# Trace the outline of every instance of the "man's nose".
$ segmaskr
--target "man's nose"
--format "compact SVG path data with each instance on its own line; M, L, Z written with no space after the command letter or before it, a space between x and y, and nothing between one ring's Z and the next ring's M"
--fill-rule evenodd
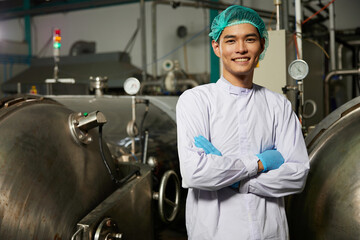
M245 42L243 41L238 41L237 48L236 50L238 50L236 51L242 54L247 52L247 47Z

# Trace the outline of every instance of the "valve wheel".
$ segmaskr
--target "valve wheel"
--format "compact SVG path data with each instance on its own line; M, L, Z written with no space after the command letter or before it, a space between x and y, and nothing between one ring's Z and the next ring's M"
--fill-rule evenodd
M180 182L178 177L175 171L171 170L168 170L163 176L161 180L158 196L158 202L159 214L162 221L166 223L169 223L173 221L177 215L179 211L180 191ZM176 188L168 188L167 189L170 178L171 179L173 180L173 184ZM172 199L169 198L168 194L169 192L173 194L171 194ZM170 192L173 191L175 192Z

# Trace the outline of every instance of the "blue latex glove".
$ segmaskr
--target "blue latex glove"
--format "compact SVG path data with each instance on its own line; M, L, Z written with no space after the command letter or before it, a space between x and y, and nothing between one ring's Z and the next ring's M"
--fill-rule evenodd
M284 159L280 152L279 152L275 149L271 149L273 150L267 150L262 153L256 155L262 163L264 167L264 170L261 172L265 172L271 170L277 169L284 163Z
M240 184L240 180L239 182L237 182L231 185L230 187L234 189L238 189Z
M212 154L220 156L222 156L221 152L214 147L206 138L200 135L198 137L194 137L195 142L195 146L204 150L206 154Z
M206 154L212 154L220 156L222 156L221 152L214 147L206 138L200 135L200 136L194 138L195 142L195 146L204 150ZM240 182L237 182L233 184L229 187L236 189L239 188Z

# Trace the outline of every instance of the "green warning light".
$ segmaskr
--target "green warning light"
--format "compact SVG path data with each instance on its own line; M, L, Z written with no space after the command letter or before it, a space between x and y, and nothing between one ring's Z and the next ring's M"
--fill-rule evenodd
M87 112L83 112L85 113L83 114L85 117L89 115L88 114Z
M55 49L59 49L61 47L61 43L57 42L56 41L53 45L53 46Z

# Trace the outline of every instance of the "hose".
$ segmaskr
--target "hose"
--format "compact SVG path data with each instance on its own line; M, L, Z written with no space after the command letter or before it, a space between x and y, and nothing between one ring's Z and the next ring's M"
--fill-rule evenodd
M99 125L99 144L100 154L106 168L112 180L115 184L119 186L123 184L128 181L131 177L135 175L138 176L140 175L140 167L137 167L136 165L136 169L131 172L126 176L123 178L119 180L115 177L110 168L106 159L103 148L102 137L102 126L104 125Z

